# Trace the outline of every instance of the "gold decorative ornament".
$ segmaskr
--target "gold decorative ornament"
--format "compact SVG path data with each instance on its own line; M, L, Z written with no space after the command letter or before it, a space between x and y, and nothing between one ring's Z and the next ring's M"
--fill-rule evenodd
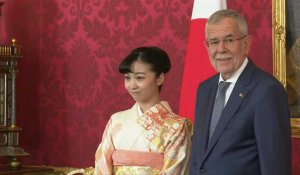
M273 28L272 34L273 42L272 40L273 46L273 75L282 83L285 88L287 87L287 75L286 71L287 67L286 57L287 59L286 46L286 1L284 0L272 0L272 30ZM292 137L299 138L300 138L300 118L293 118L292 116L291 120L292 132Z

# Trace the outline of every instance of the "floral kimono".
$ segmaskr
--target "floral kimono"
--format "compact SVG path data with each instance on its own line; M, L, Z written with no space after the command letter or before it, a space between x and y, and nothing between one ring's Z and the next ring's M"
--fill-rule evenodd
M190 153L191 145L192 125L190 121L173 113L167 102L163 101L148 109L143 115L138 115L139 106L136 104L130 109L113 114L104 131L102 140L96 152L95 159L95 175L180 175L187 174L188 164Z

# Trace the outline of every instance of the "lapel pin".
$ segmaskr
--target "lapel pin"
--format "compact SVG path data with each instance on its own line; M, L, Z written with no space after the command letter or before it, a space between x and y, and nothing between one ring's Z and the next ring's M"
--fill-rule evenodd
M242 99L244 97L243 93L240 93L239 95Z

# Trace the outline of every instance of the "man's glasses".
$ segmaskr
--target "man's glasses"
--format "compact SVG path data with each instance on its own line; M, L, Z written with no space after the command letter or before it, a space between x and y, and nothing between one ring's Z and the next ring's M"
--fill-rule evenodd
M217 48L222 41L223 43L226 47L231 47L234 43L236 41L241 40L247 36L248 35L243 35L242 37L236 38L229 37L224 39L225 40L214 39L205 41L206 46L210 49L214 49L213 50Z

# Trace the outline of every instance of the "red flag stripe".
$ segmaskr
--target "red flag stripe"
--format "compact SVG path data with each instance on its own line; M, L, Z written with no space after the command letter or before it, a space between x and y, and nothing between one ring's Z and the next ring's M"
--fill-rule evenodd
M206 47L204 43L206 38L205 37L205 26L207 21L207 17L211 15L213 12L222 8L226 8L226 1L222 0L195 0L194 3L193 12L189 37L187 53L186 55L184 71L181 90L179 109L179 114L192 120L194 120L194 115L196 99L196 92L198 87L200 83L216 73L212 66L211 66ZM200 11L204 8L205 10Z

